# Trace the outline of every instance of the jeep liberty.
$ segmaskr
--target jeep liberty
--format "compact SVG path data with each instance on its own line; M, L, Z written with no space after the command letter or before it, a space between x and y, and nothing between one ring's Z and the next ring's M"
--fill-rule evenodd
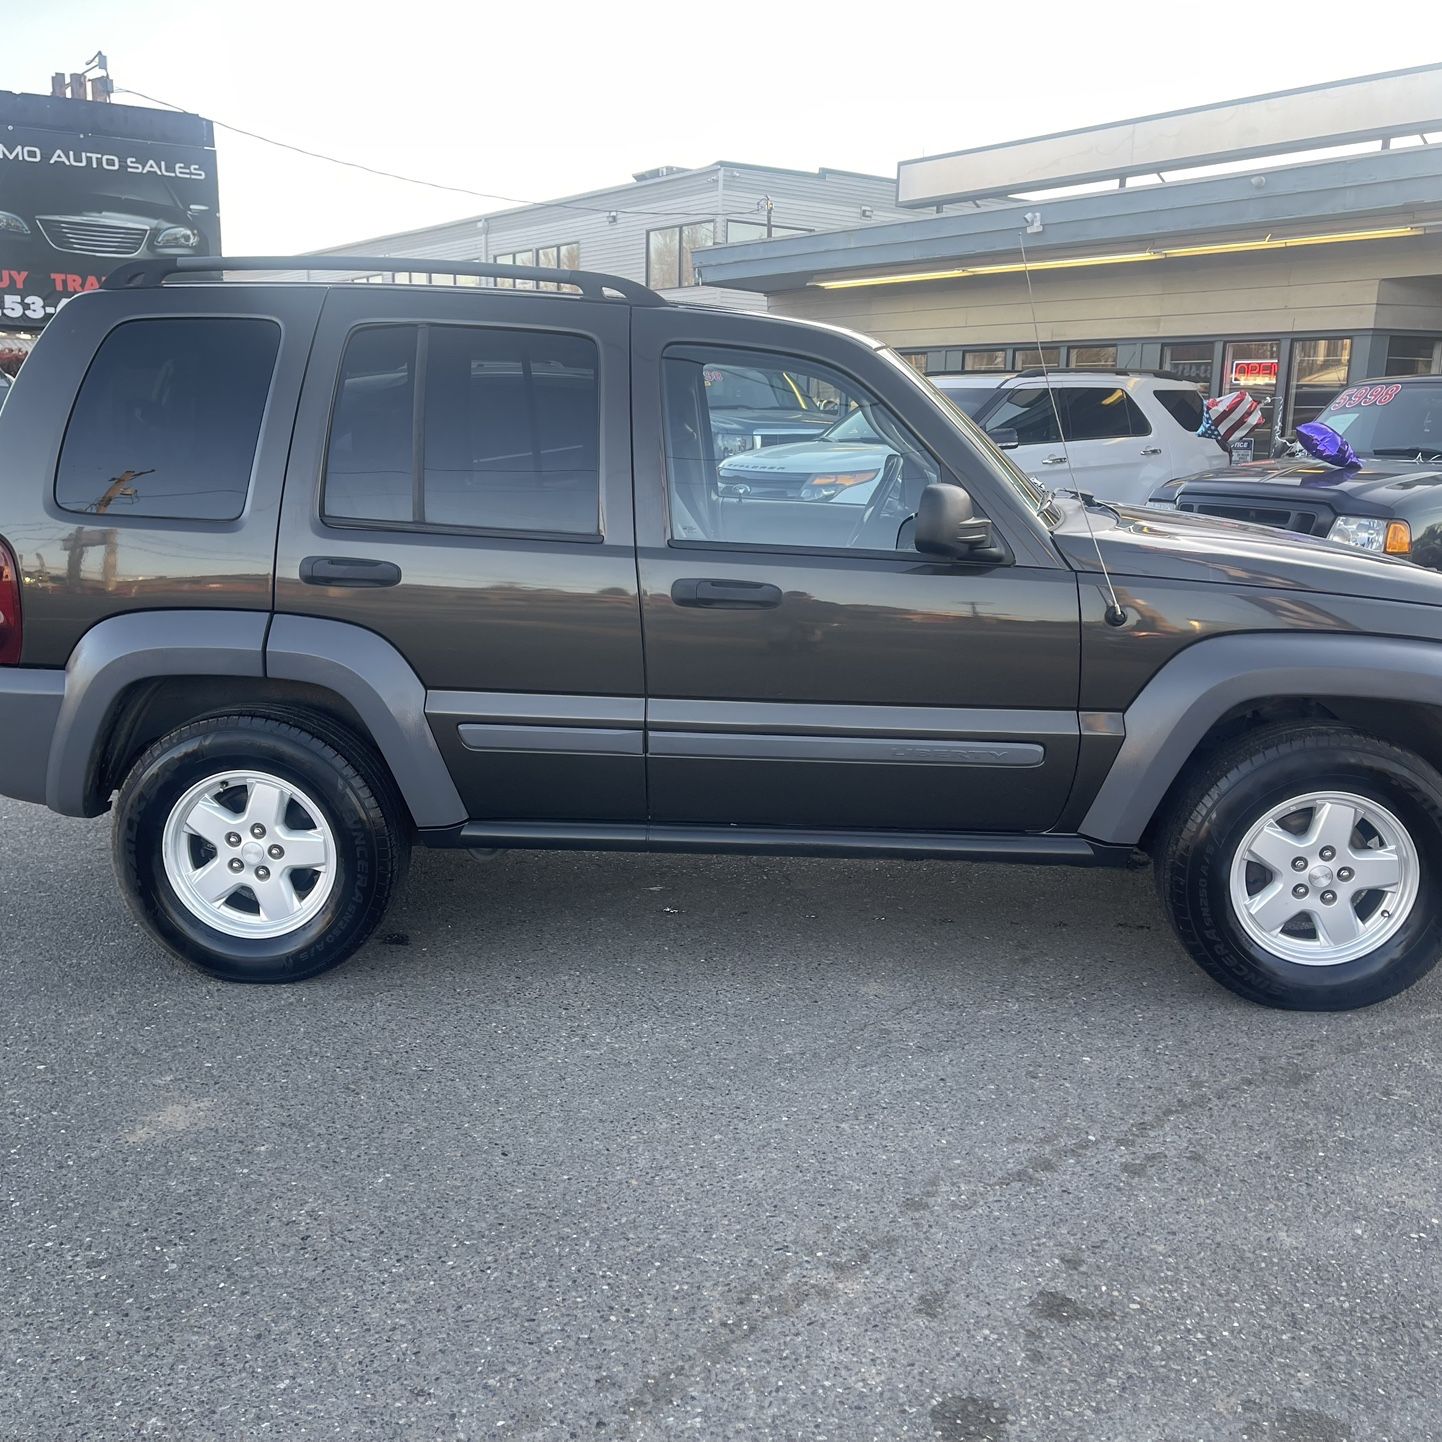
M610 848L1121 865L1149 853L1180 941L1210 976L1253 1002L1318 1011L1368 1005L1412 985L1442 952L1442 577L1406 562L1261 527L1047 492L886 347L830 326L667 303L634 282L589 273L416 260L470 282L449 287L344 283L341 271L392 270L401 259L226 260L226 273L335 269L332 283L224 279L214 259L135 260L56 314L19 376L0 416L0 792L75 817L113 811L116 872L137 918L163 945L215 977L259 983L302 980L343 962L378 925L413 846ZM891 453L864 506L740 493L719 483L729 377L742 373L798 394L798 411L862 415Z

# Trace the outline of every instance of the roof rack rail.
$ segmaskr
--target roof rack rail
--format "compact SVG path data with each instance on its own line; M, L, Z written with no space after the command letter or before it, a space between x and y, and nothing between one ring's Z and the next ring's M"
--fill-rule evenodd
M426 272L503 279L526 280L573 286L589 299L606 299L608 291L631 305L664 306L670 303L650 288L625 278L596 272L498 264L489 262L455 261L429 257L305 256L277 257L186 256L132 261L111 271L103 283L104 289L141 289L161 286L168 277L184 274L221 274L225 272L294 270L394 272L398 270L422 270Z
M1163 379L1184 381L1188 378L1172 370L1098 365L1079 365L1075 366L1035 366L1017 371L1013 377L1017 379L1025 378L1029 379L1061 374L1094 374L1128 376L1147 376Z

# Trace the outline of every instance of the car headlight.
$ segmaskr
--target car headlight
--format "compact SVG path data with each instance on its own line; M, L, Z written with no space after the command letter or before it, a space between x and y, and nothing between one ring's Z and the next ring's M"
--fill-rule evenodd
M741 434L720 436L718 440L718 448L723 459L755 449L755 439L752 435Z
M0 232L18 235L30 235L30 228L27 223L18 216L9 212L0 211Z
M801 493L802 498L813 498L824 499L829 498L851 487L869 482L876 478L878 470L868 470L849 473L839 473L813 478L803 485Z
M187 225L174 225L163 228L157 235L154 244L158 248L195 250L201 240L197 230Z
M1406 522L1373 517L1339 516L1326 535L1329 540L1371 551L1395 555L1408 555L1411 548L1410 529Z
M1148 499L1145 503L1145 508L1164 509L1175 509L1175 502L1172 500L1153 497Z

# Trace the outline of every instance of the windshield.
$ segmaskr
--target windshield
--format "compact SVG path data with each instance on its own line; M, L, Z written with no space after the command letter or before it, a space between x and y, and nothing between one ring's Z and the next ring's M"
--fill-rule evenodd
M876 431L863 408L859 407L821 434L817 439L829 442L880 442L884 440Z
M1353 387L1343 391L1317 418L1344 436L1360 456L1429 457L1442 455L1442 383L1404 384L1394 382Z
M704 372L707 404L711 410L808 411L815 408L804 391L788 374L747 367L725 366L707 366Z
M935 387L955 406L968 415L974 417L989 398L997 392L995 386L972 386L944 384L938 380Z

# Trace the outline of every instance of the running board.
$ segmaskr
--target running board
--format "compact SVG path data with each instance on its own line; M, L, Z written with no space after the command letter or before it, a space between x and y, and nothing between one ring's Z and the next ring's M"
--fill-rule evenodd
M1132 847L1103 844L1077 835L818 830L759 827L701 826L684 824L512 822L471 822L457 828L419 831L419 839L429 846L459 848L558 849L851 857L934 858L1026 864L1059 864L1079 866L1128 866L1133 856Z

